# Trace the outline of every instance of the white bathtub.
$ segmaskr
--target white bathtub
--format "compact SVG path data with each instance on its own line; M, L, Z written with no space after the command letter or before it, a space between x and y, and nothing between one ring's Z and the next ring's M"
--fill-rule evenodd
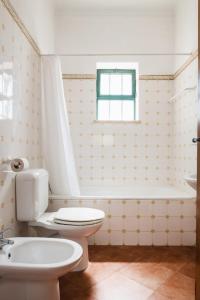
M91 207L103 210L106 216L103 226L90 240L90 244L105 245L119 245L164 246L168 245L173 246L194 246L196 241L196 193L192 190L185 191L171 186L149 186L119 187L85 187L81 189L81 195L77 197L71 197L60 195L50 195L49 211L55 211L62 207L76 206L83 207Z
M138 186L124 186L123 187L113 186L108 187L108 186L97 187L93 186L94 187L82 187L80 196L75 196L77 197L72 196L62 195L50 195L49 198L54 200L59 199L95 199L103 199L126 200L130 199L135 200L133 199L142 200L153 200L160 199L167 200L171 199L182 200L192 199L196 197L196 193L192 189L188 189L188 191L184 191L178 188L171 186L162 186L144 185Z

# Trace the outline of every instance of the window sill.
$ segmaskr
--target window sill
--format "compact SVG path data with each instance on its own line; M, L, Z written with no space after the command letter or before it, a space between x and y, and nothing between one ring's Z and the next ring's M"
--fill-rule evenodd
M113 120L95 120L92 122L97 123L114 123L129 124L140 124L141 122L141 120L124 121L118 120L120 121L116 120L117 121Z

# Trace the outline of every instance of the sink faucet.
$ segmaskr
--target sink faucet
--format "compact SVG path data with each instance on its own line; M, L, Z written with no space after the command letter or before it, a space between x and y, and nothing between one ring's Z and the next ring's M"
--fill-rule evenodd
M6 245L10 245L14 244L14 241L13 240L4 238L4 232L9 231L7 230L11 230L8 228L0 232L0 250L4 248L2 247Z

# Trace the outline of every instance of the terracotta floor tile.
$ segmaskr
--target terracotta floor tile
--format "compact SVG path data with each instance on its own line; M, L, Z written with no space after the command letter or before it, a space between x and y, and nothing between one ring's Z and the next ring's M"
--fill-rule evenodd
M191 263L187 263L178 271L181 273L194 279L195 279L195 263L193 262L189 262Z
M67 274L60 279L60 285L61 289L66 290L67 290L68 297L71 290L76 296L78 292L83 292L92 286L98 283L112 275L113 273L118 271L122 269L123 267L127 266L127 263L114 263L110 262L104 263L106 262L91 263L90 261L88 268L83 272L71 272Z
M168 251L168 253L164 255L160 261L160 264L161 262L163 266L174 271L178 271L187 263L193 260L192 259L189 255L190 254L179 252L172 250L172 251Z
M60 278L60 284L61 300L140 300L165 300L169 299L180 300L194 300L194 288L195 248L189 247L150 247L114 246L89 246L90 262L88 269L83 272L71 272Z
M118 274L114 274L114 275L103 281L99 284L98 284L93 288L94 290L94 298L98 300L123 300L121 299L128 300L147 300L149 297L153 292L153 291L138 283L121 275Z
M162 284L169 278L171 277L174 272L171 270L166 268L161 265L155 263L151 263L145 262L147 263L143 263L139 262L141 263L134 263L130 264L127 268L125 268L120 271L123 275L140 283L154 290L156 289Z
M164 296L169 297L172 299L181 300L191 300L195 299L195 294L194 296L195 290L195 280L179 273L176 273L171 277L161 286L157 289L157 292Z
M149 300L170 300L171 298L164 296L156 292L152 294L148 299Z
M71 272L60 278L60 286L61 288L69 290L70 289L74 291L78 291L80 290L82 291L88 289L88 288L96 283L93 277L84 272Z
M66 292L61 292L61 300L97 300L94 295L92 289L88 289L90 290L82 291L83 292L79 291L72 292L64 291Z
M86 275L90 278L91 278L91 282L96 283L94 284L98 283L104 279L109 277L110 276L115 272L118 271L124 267L128 266L127 265L127 263L115 262L117 263L109 262L92 262L84 273Z
M141 249L138 248L140 247L124 246L90 246L89 249L89 253L90 261L95 262L131 262L139 260L139 259L142 255Z
M152 247L153 249L149 252L149 256L145 259L143 256L141 260L144 261L153 262L165 264L170 268L174 270L176 270L182 267L186 262L190 262L195 261L195 248L193 247L180 247L183 248L181 252L179 247Z

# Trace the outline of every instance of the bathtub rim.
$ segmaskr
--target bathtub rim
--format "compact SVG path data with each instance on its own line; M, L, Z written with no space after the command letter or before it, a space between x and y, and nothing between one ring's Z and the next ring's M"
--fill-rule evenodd
M130 196L106 196L87 196L83 195L77 196L73 196L54 194L50 194L49 196L49 200L58 200L56 201L63 200L106 200L121 201L126 200L130 201L132 200L136 201L143 200L150 201L163 200L180 200L178 201L185 200L196 201L196 197L191 195L174 196L164 196L159 195L159 197L151 196L147 197L141 196L136 197Z

